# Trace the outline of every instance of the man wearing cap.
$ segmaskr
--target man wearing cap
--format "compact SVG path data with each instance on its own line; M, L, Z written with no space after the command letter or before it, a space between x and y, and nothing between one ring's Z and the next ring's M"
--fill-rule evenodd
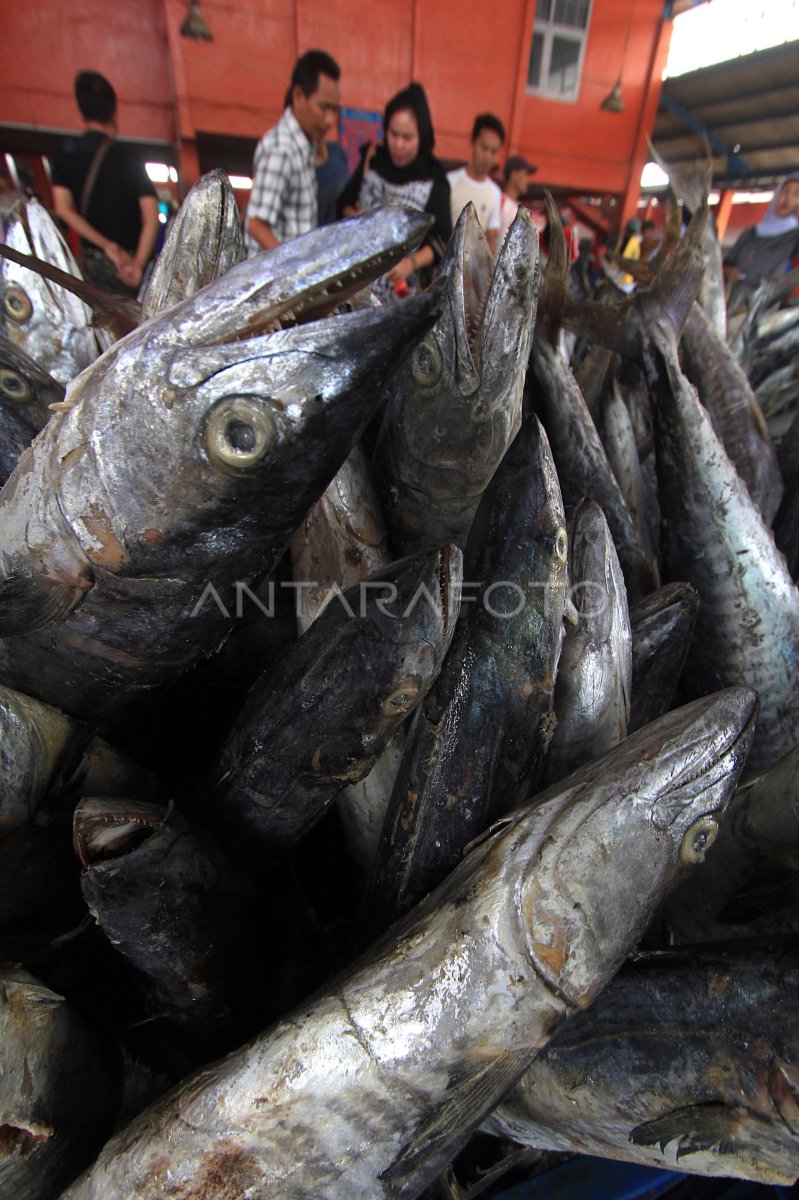
M529 185L529 175L537 171L537 166L528 162L523 155L511 155L507 160L504 167L504 186L500 206L500 231L497 249L498 253L517 212L520 200L527 192Z

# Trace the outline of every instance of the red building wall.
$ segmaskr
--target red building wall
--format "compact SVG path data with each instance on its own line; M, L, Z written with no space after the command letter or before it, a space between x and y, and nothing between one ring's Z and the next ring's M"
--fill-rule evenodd
M110 77L120 96L120 133L131 138L182 143L184 184L200 168L191 144L197 133L256 138L280 115L291 67L298 53L315 46L329 50L342 66L342 100L348 106L382 110L387 99L414 77L426 86L437 132L437 152L446 159L465 160L473 114L484 109L497 113L509 129L509 151L524 153L540 166L535 182L585 193L615 193L634 205L648 131L653 124L671 26L662 22L662 0L594 0L579 98L577 104L528 96L525 83L536 0L507 0L499 6L473 0L298 0L202 0L202 10L215 38L208 44L179 36L187 0L137 0L122 4L99 0L30 0L25 6L3 0L0 21L0 123L60 130L80 127L70 87L77 69L93 67ZM599 107L620 74L624 112L608 114Z

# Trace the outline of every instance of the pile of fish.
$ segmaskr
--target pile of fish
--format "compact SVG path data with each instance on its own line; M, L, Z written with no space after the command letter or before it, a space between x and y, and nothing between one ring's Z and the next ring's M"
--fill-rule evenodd
M630 297L605 283L590 300L571 298L558 214L545 271L530 216L521 209L495 264L472 207L464 209L430 290L381 307L368 286L425 238L427 215L392 206L338 222L246 260L228 178L213 171L188 193L139 303L116 301L86 284L47 212L33 200L11 214L0 251L0 1029L0 1200L161 1200L165 1197L397 1198L496 1195L526 1145L528 1173L561 1156L587 1153L701 1174L789 1184L799 1177L799 1022L790 999L799 969L799 722L798 441L787 291L764 287L727 341L706 179L683 237L675 200L662 253Z

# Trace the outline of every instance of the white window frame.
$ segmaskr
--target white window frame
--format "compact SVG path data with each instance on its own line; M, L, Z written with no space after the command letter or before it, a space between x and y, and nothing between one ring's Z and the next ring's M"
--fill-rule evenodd
M569 103L578 103L586 48L593 10L593 0L589 0L585 27L580 29L572 25L565 25L555 21L554 18L543 19L535 15L528 58L526 91L528 95L534 95ZM576 79L573 89L568 92L553 88L549 82L550 66L554 37L562 37L579 44L579 51L576 67ZM529 66L535 34L542 35L543 39L541 66L541 78L537 87L529 83ZM557 0L551 0L551 12L554 12Z

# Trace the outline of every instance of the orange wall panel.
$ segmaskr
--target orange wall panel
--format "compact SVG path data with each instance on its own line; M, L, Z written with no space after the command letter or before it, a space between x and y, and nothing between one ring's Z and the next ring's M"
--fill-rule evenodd
M48 0L12 5L4 0L0 29L0 121L58 129L80 129L81 122L72 91L74 78L79 69L96 69L111 79L119 98L119 134L171 142L175 133L162 0L138 0L134 3L110 3L106 0L81 0L77 3Z

